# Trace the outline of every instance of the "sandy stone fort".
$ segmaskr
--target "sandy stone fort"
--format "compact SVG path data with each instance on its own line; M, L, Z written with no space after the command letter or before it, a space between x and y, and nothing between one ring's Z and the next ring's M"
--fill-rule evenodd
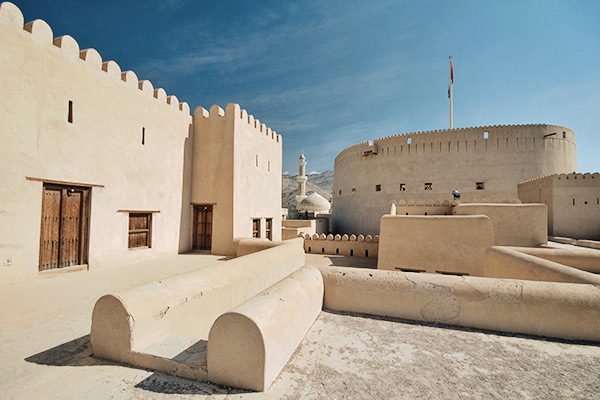
M342 151L335 159L333 201L333 227L336 232L357 232L365 234L379 234L379 218L388 211L391 203L421 206L411 210L408 214L442 214L449 209L438 208L444 203L452 202L451 192L455 189L459 190L462 202L518 202L517 186L519 182L549 175L577 171L575 136L571 130L557 125L529 125L491 126L411 133L387 137L357 144Z
M257 398L376 398L597 397L600 328L600 174L577 172L574 132L557 125L492 126L403 134L361 143L343 150L335 159L332 212L326 199L305 192L305 178L299 178L297 219L283 219L281 205L282 137L235 103L190 111L189 105L90 49L81 49L72 36L54 37L51 27L40 19L27 23L14 3L0 3L0 155L4 162L0 208L0 337L4 345L0 353L0 393L9 398L169 398L185 396ZM517 375L526 377L517 384L506 384ZM302 176L307 161L302 154L299 163Z

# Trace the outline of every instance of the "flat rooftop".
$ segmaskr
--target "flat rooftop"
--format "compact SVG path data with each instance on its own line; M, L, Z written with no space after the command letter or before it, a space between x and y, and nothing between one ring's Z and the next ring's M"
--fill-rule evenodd
M600 348L598 344L557 340L413 322L395 319L323 311L268 392L256 393L177 377L94 358L89 339L92 310L96 300L102 295L205 267L219 262L223 257L191 253L124 266L69 273L24 283L0 287L0 392L3 399L43 398L84 399L112 398L179 399L326 399L425 398L448 399L511 398L536 399L561 398L600 398ZM373 259L324 255L307 255L307 264L350 266L373 268L377 263Z

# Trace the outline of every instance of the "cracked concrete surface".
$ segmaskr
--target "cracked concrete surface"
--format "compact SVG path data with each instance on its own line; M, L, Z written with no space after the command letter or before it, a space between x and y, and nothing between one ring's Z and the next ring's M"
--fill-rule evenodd
M362 399L383 398L406 399L423 398L458 399L502 398L551 399L555 398L600 399L600 346L596 344L561 341L428 324L418 324L400 320L323 311L270 389L264 393L254 393L166 375L94 358L89 341L91 313L95 301L103 294L179 274L218 262L218 256L181 255L175 257L127 266L80 272L16 285L0 286L0 397L8 399L43 399L50 398L73 399L186 399ZM307 264L372 266L364 259L313 255L307 255Z

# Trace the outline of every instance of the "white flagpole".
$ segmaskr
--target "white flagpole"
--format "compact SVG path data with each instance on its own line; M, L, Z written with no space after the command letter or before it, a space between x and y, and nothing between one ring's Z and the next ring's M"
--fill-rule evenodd
M452 94L453 75L452 56L450 56L450 81L448 93L449 95L449 128L453 130L453 105L452 100L453 92Z

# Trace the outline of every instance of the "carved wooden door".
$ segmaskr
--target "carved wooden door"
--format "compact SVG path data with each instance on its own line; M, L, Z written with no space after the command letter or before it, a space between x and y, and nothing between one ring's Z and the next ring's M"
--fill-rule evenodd
M203 250L211 250L212 240L213 209L213 205L196 205L194 208L194 224L193 247L194 249Z
M88 231L89 188L71 187L45 184L43 190L42 213L40 239L40 258L39 271L44 270L60 268L87 263Z

